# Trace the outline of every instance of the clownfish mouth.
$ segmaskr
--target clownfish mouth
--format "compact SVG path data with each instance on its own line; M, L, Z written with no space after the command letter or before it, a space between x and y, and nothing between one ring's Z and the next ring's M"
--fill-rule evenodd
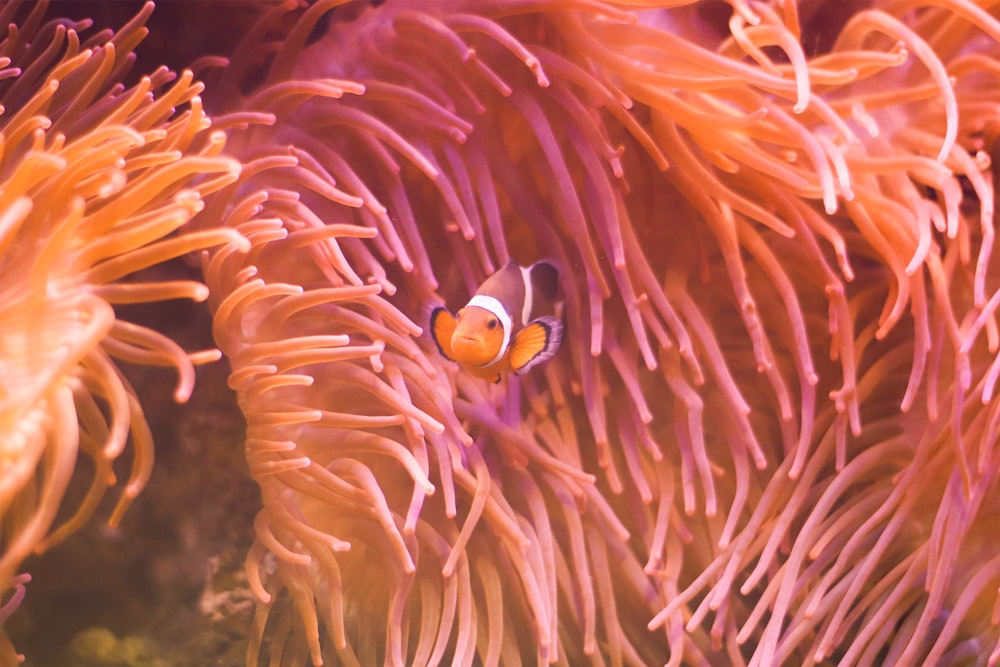
M486 343L481 336L474 333L469 334L463 333L456 333L452 340L452 344L453 348L457 347L469 350L474 349L481 349L485 347Z
M495 356L487 350L485 343L480 337L464 335L456 335L452 341L451 348L456 360L460 362L475 365L481 365L487 362Z

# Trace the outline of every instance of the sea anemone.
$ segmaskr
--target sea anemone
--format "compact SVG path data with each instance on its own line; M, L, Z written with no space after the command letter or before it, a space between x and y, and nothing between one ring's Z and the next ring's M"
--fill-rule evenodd
M1000 662L1000 566L989 532L1000 518L998 271L993 253L1000 21L970 1L851 3L516 0L504 3L387 1L272 4L222 68L205 72L213 130L198 144L216 160L222 146L242 167L205 180L214 192L182 239L232 238L200 253L217 342L233 369L229 380L247 420L247 462L264 500L245 568L258 603L248 665L265 649L275 665L334 664L952 664ZM424 330L432 306L462 304L483 279L512 258L522 264L545 258L559 265L566 334L561 352L546 365L492 386L442 358Z
M293 611L277 618L269 647L278 664L321 663L324 635L343 664L517 664L522 661L631 663L915 662L992 648L998 620L977 621L994 598L1000 572L984 555L987 525L997 519L993 354L997 346L991 266L993 190L989 169L997 105L983 84L995 80L997 21L968 2L798 14L795 3L710 5L635 13L610 3L529 1L497 6L456 3L340 8L318 2L280 42L252 32L216 87L221 112L254 127L230 145L247 166L226 220L253 243L249 256L225 248L205 255L206 280L215 295L215 331L248 421L248 458L265 500L247 570L261 603L255 647L282 589ZM459 303L510 257L522 263L548 257L562 267L567 349L542 370L492 388L442 360L421 330L431 303ZM843 23L837 38L825 45L815 30L835 17ZM306 41L324 15L329 24L313 44ZM262 79L236 106L240 87Z
M25 557L48 548L85 524L108 489L117 484L113 464L131 440L131 469L109 521L114 526L150 477L153 455L150 430L136 397L115 361L176 367L179 377L174 396L182 402L191 394L195 364L218 359L218 350L189 353L153 330L115 317L114 306L177 299L205 300L208 290L200 283L183 280L131 280L134 273L187 253L221 243L246 243L231 229L220 228L179 236L174 234L202 209L204 196L236 180L240 163L221 155L225 136L212 130L198 98L203 88L187 71L178 76L162 68L127 88L120 83L133 59L131 51L143 37L151 3L115 35L107 31L80 38L89 23L64 20L43 21L45 4L8 3L0 13L0 140L0 367L4 381L0 390L0 590L18 589L1 614L5 619L23 593L24 577L14 577ZM76 509L53 527L65 491L74 472L89 471L92 482Z

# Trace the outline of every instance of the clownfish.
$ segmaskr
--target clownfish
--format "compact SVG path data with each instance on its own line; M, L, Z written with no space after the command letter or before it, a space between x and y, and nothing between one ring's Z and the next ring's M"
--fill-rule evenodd
M524 268L512 261L484 281L466 305L454 317L445 307L437 307L431 312L430 323L431 336L444 358L457 362L476 377L499 382L502 373L511 371L520 375L552 357L561 345L563 323L552 315L537 315L545 310L553 312L558 291L558 271L551 263L541 261Z

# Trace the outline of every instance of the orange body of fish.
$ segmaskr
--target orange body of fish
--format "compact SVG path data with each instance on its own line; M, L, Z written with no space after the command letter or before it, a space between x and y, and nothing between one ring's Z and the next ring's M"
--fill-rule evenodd
M553 312L558 291L558 270L549 262L537 262L528 267L523 267L512 261L484 281L469 302L454 316L444 307L435 308L430 316L431 334L442 355L460 364L473 375L496 382L507 372L522 374L553 356L561 344L563 323L553 315L538 313Z

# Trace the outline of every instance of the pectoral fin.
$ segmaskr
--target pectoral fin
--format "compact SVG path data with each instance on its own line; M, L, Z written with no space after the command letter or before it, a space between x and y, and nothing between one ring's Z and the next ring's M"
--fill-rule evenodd
M456 325L456 321L453 315L444 307L437 307L432 312L430 318L430 327L431 335L442 356L450 360L454 360L451 348L451 341Z
M561 342L563 325L560 321L552 317L541 317L531 322L517 333L511 346L510 359L511 366L518 375L522 375L535 366L551 358L557 351Z

